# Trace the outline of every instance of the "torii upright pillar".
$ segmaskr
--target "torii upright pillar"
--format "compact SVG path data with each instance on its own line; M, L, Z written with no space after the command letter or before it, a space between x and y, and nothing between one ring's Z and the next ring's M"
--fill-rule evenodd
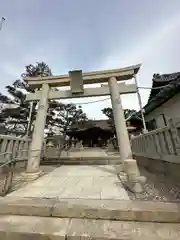
M121 159L122 163L123 163L125 159L132 159L132 153L131 149L130 142L126 125L126 123L124 115L124 110L123 110L117 81L115 77L111 77L108 82L110 91L112 107L113 112L114 120L116 131L119 149Z
M112 107L117 137L118 143L121 162L124 170L127 175L127 179L125 179L126 184L131 184L130 188L135 192L140 192L142 191L141 182L142 178L140 177L140 173L135 159L133 159L132 154L131 147L125 120L124 113L121 101L120 94L118 89L118 85L116 77L111 77L108 82L110 91Z
M26 172L26 174L31 174L31 175L33 179L33 175L37 175L37 177L40 173L40 168L39 170L40 163L41 153L44 137L44 131L46 120L47 111L48 107L48 100L49 84L44 83L42 86L41 92L38 109L36 118L35 127L32 138L32 142L30 148L27 167Z

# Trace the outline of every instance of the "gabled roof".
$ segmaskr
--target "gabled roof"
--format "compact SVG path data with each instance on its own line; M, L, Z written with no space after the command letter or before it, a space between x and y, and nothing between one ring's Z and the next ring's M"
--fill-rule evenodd
M104 130L110 130L110 126L109 125L108 120L88 120L88 121L80 123L75 124L72 126L71 127L72 130L85 130L89 128L100 128Z
M152 87L149 98L147 103L144 107L145 113L145 115L149 113L162 104L167 101L180 91L180 72L175 72L177 73L165 74L161 74L163 75L158 74L154 74L153 76L152 83ZM159 88L157 89L152 89L154 88Z
M105 131L113 131L112 128L112 126L109 120L110 119L105 119L101 120L88 120L87 122L83 122L81 123L75 124L72 126L70 131L82 131L92 128L97 128L101 129ZM137 127L135 126L127 126L128 131L133 130Z

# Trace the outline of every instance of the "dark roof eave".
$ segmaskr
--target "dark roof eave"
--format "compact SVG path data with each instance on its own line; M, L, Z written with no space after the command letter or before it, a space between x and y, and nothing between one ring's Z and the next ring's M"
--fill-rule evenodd
M161 89L153 89L159 87L164 87L169 84L173 83L178 82L178 81L180 78L180 72L175 72L177 73L165 74L161 74L163 75L158 74L154 74L153 76L152 83L152 88L149 96L148 103L161 92Z
M146 104L144 108L145 112L144 114L146 115L153 111L156 108L160 106L171 98L179 92L180 92L180 83L178 83L178 85L175 84L170 87L169 89L165 89L155 97L148 103Z
M137 67L135 68L134 69L134 74L137 74L138 73L141 66L141 64L139 64L135 66Z

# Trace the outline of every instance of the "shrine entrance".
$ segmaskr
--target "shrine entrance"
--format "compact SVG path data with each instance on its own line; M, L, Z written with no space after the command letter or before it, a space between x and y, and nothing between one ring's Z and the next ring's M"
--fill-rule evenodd
M123 81L132 79L138 72L140 68L140 65L136 65L128 67L117 69L103 71L89 72L84 73L80 70L70 71L68 75L51 76L43 77L37 77L31 78L27 77L23 79L33 88L37 90L33 93L27 94L26 101L39 101L39 104L36 119L35 126L32 138L26 173L31 174L38 174L40 169L41 152L43 144L44 138L44 129L45 125L48 106L48 100L55 99L80 98L83 97L93 97L111 95L111 100L116 130L117 140L120 151L120 160L123 164L126 159L132 159L132 155L131 148L123 111L120 95L123 94L136 93L137 89L136 83L132 84L125 84ZM104 84L100 87L94 88L84 88L85 83L86 84L103 83L108 82L108 84ZM62 87L65 86L70 86L70 90L58 91L51 88L55 87ZM119 83L117 82L122 81Z
M115 133L113 129L111 127L108 120L87 120L89 121L82 122L75 124L72 125L70 130L67 133L67 135L71 138L78 139L78 141L82 141L83 145L83 147L102 147L107 145L107 143L108 139L113 138L113 137Z

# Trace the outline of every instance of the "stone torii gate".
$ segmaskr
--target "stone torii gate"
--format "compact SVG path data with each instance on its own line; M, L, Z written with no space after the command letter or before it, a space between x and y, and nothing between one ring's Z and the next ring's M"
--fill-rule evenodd
M36 177L40 172L40 160L44 137L44 130L48 105L48 100L53 99L61 99L87 97L104 96L110 94L117 136L120 153L120 158L127 172L131 170L132 174L138 175L138 170L135 159L132 162L132 155L131 148L123 111L120 94L137 93L137 88L136 84L132 84L118 83L118 81L130 80L137 74L140 68L140 64L138 65L131 66L124 68L101 71L81 73L83 71L70 71L69 75L49 76L45 77L23 78L29 85L35 89L40 89L33 93L28 94L26 98L27 101L39 101L39 103L30 151L27 165L26 174ZM101 85L101 87L93 88L84 88L84 84L104 83L108 81L108 85ZM61 87L64 86L70 86L70 90L58 91L50 88L53 87Z

